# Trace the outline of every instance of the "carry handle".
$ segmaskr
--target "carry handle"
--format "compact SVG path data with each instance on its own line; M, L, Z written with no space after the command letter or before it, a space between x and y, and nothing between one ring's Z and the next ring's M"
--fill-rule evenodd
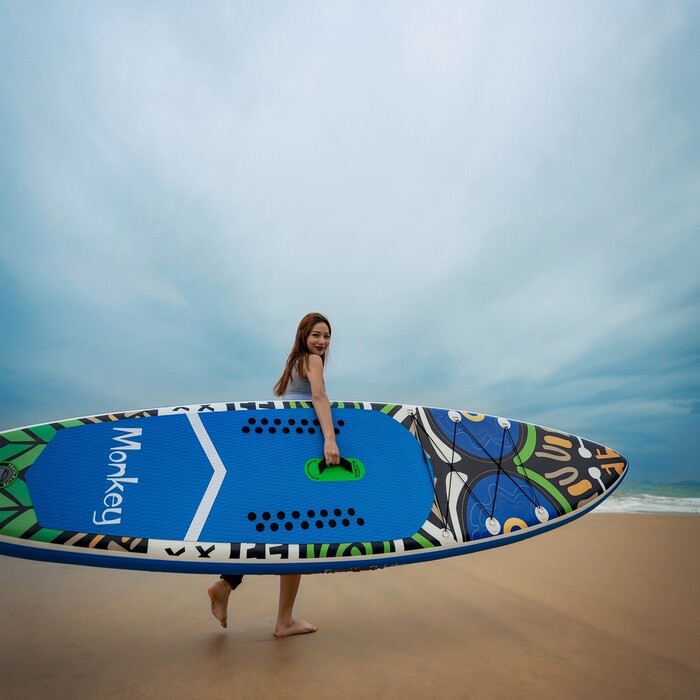
M335 465L331 465L327 464L326 460L324 459L319 463L318 470L319 475L323 473L327 468L341 468L353 474L353 467L349 460L341 457L340 460L340 464Z

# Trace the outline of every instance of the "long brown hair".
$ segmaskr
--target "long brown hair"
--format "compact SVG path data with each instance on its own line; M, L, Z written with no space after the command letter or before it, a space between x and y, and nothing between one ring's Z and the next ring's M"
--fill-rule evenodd
M331 324L323 314L313 311L302 318L298 326L293 347L288 357L282 374L273 390L276 396L283 395L291 379L294 369L300 377L306 377L307 373L309 352L307 344L307 340L314 326L318 323L325 323L331 333ZM328 353L328 348L321 357L324 364Z

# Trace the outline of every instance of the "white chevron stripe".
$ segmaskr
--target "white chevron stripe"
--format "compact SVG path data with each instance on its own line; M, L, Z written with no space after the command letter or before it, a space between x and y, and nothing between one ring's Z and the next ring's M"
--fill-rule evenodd
M199 537L209 515L214 502L218 494L226 474L226 469L210 437L206 431L197 412L190 412L186 414L195 434L201 445L213 469L213 474L183 541L198 541Z

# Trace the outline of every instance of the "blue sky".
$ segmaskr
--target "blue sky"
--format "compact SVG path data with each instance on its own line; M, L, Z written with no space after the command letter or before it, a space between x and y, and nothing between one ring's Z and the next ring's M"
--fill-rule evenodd
M690 1L454 2L0 2L0 195L3 325L0 429L108 411L188 403L269 398L302 314L322 310L334 323L334 346L326 377L331 398L389 401L462 408L537 422L609 444L631 459L631 480L700 479L700 281L699 4Z

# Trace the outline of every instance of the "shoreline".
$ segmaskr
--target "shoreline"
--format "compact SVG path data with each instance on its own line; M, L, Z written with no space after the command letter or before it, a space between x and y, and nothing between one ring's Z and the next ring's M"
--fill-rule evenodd
M214 577L197 574L170 574L62 565L0 557L3 675L3 697L92 698L114 699L176 697L237 698L384 698L467 697L610 698L692 698L700 687L700 608L696 594L700 578L700 519L691 514L598 513L605 518L583 517L565 526L515 544L457 557L366 572L303 576L296 613L321 627L319 633L284 639L271 637L277 597L276 576L249 576L231 598L229 628L223 631L209 611L206 588Z

